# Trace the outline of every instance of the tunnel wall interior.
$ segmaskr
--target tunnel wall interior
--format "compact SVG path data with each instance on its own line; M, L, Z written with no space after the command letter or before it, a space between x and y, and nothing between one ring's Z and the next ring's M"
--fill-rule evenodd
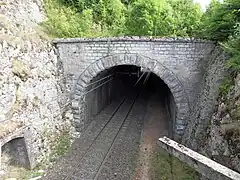
M8 156L9 160L9 162L8 162L10 165L22 167L29 169L30 169L30 163L26 146L25 139L22 137L18 138L13 139L2 146L2 153Z
M175 127L176 113L177 110L175 100L174 102L174 98L169 88L165 82L156 75L153 73L151 73L147 87L149 93L156 94L161 97L160 98L160 99L164 104L166 111L167 115L168 127L168 136L172 138L177 138L174 132Z
M122 66L113 67L105 70L101 72L95 77L92 79L88 86L86 90L85 103L85 120L84 124L87 125L91 122L93 118L97 115L107 106L114 100L120 99L127 94L131 87L136 81L137 80L137 76L136 76L140 69L139 67L134 66L120 65ZM128 74L131 73L133 74Z
M171 138L176 140L180 139L180 137L176 135L178 134L173 131L175 131L176 117L176 110L177 112L176 104L174 100L174 98L171 92L169 91L167 96L166 97L165 102L167 103L165 103L167 111L167 113L169 120L169 137L171 137Z
M88 125L96 115L100 113L104 108L110 104L115 100L119 100L126 96L132 90L134 85L143 74L143 78L142 82L147 78L147 82L145 86L144 92L149 96L153 94L157 94L164 105L166 107L168 118L169 133L172 133L174 126L175 121L176 107L173 96L170 90L166 84L158 76L153 73L148 73L148 72L144 74L140 67L135 66L131 65L119 65L121 66L116 66L105 70L101 72L91 80L86 91L87 93L85 97L85 119L84 126Z

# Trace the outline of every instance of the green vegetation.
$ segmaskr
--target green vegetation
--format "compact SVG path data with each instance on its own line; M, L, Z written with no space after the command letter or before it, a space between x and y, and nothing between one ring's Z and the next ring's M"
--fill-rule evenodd
M178 180L195 180L199 179L199 174L194 170L186 164L182 162L176 158L172 156L168 156L170 155L162 149L160 148L158 148L155 152L152 157L152 164L151 168L152 170L151 175L152 175L151 179L154 180L167 180L171 179Z
M199 4L195 3L191 0L44 0L48 19L42 25L51 36L64 38L69 37L92 37L115 36L144 36L167 37L194 37L216 41L228 52L229 58L225 65L229 68L229 74L227 75L220 88L220 97L226 97L234 85L234 79L240 71L240 0L212 0L205 13L202 11ZM161 152L157 152L153 161L158 168L154 171L155 176L166 174L166 179L170 179L168 175L170 166L168 156ZM173 167L177 164L179 167L174 168L175 179L195 179L195 172L190 171L190 175L185 176L185 172L190 169L183 167L178 161L174 159ZM226 130L229 137L237 137L239 131L229 127ZM229 109L236 109L234 118L239 120L240 114L240 110L239 106L233 108L229 106ZM61 154L61 148L55 154ZM235 126L238 130L240 126Z
M129 8L128 17L126 23L126 35L136 35L143 36L141 35L160 36L189 36L193 35L193 33L197 28L200 23L200 19L202 14L199 4L195 4L190 0L165 1L153 0L148 1L140 0L134 3Z
M220 125L223 137L228 142L230 153L232 157L239 157L240 148L236 145L239 144L240 126L240 110L239 97L235 97L234 86L235 82L234 80L240 71L240 0L224 0L221 4L221 1L213 0L207 9L202 18L202 24L200 25L199 36L208 39L218 41L229 55L229 60L225 63L229 70L229 72L225 78L220 88L220 96L219 101L225 104L226 108L221 114L222 118L228 114L230 120L226 123ZM234 168L234 166L230 168Z
M212 40L220 41L223 46L228 53L231 57L227 64L231 71L230 73L234 78L240 69L240 0L226 0L222 3L216 0L212 0L207 10L202 17L202 23L200 27L199 33L200 37Z
M50 162L52 162L56 161L56 160L67 152L71 144L71 137L69 133L69 132L66 131L61 134L61 136L58 136L55 140L56 144L55 142L51 155L50 153Z
M226 96L231 88L234 84L234 79L240 70L240 0L224 0L223 2L219 0L212 0L204 14L199 5L191 0L102 0L45 0L45 8L47 13L48 19L43 25L53 37L92 37L115 36L141 36L174 37L178 36L183 37L194 37L211 40L218 41L229 55L229 59L226 64L229 69L229 73L220 88L220 96Z
M48 19L43 25L52 36L57 37L88 37L111 36L135 35L140 36L144 36L148 35L153 36L193 36L200 24L201 20L202 12L199 4L193 3L193 0L132 0L130 1L124 0L51 0L45 0L45 8L47 13Z
M1 167L7 173L2 177L1 175L0 178L15 178L21 180L28 180L28 179L36 177L41 176L45 173L44 172L43 170L47 169L53 165L59 157L65 154L68 150L70 146L71 142L71 137L68 130L66 129L58 136L51 136L51 135L47 130L44 134L49 138L51 137L51 139L49 139L49 141L51 145L51 152L49 156L50 157L44 157L49 159L43 160L41 164L40 164L35 168L31 170L20 167L10 165L10 158L8 154L2 154L1 158L2 162Z
M185 37L195 37L217 41L219 41L231 57L227 64L231 70L231 74L234 78L240 67L240 0L226 0L222 2L219 0L212 0L205 13L201 9L200 5L189 0L108 0L44 0L48 20L41 24L52 37L92 37L115 36L145 36L174 37L178 36Z
M222 83L219 88L220 90L220 96L222 97L226 97L229 92L229 90L233 87L234 83L234 82L231 76L226 76L228 77L225 77L223 81L222 82Z

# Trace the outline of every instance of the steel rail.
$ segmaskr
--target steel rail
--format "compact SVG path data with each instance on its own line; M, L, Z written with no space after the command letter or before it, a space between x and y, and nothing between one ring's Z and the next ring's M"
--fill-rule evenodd
M111 153L114 146L114 144L119 134L127 119L134 106L134 105L140 94L139 93L135 96L134 100L129 109L121 124L120 128L118 129L117 133L114 137L113 141L111 143L110 147L107 152L107 153L104 158L99 167L98 170L95 175L93 179L96 180L97 180L98 177L102 169L110 154ZM151 72L148 72L148 73L144 80L143 85L145 88L146 83L148 80L150 76ZM144 76L146 72L145 72L139 77L143 77ZM138 80L137 82L139 82Z
M120 108L127 98L128 98L129 94L125 96L120 103L117 108L116 108L107 122L97 135L92 142L85 152L82 156L79 161L81 161L87 153L88 152L90 148L92 148L93 145L97 139L109 123ZM78 164L75 166L74 165L73 171L69 172L67 176L64 180L68 180L74 173L76 168L78 167L80 163L76 163ZM144 72L138 79L136 82L133 86L134 88L137 85L144 76L144 74L147 72Z
M85 87L88 87L97 83L101 81L110 77L114 76L116 74L111 74L109 75L104 77L96 81L90 83Z
M137 99L139 95L140 94L137 94L134 99L125 117L124 118L124 119L121 124L120 128L118 129L117 133L114 137L112 142L111 143L109 148L105 156L98 169L93 179L96 180L103 167L103 165L104 165L112 150L115 142L126 121L129 115L133 108L134 104L135 104Z

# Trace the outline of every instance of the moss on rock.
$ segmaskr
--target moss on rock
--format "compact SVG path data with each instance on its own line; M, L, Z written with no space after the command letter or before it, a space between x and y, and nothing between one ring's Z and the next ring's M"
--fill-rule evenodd
M19 60L16 58L14 58L12 62L12 70L13 74L17 76L24 82L25 82L29 79L28 78L30 71L29 67L23 62Z

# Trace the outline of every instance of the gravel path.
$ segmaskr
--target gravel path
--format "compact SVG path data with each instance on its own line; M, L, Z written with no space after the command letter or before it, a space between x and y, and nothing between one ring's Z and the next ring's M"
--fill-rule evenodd
M165 106L164 101L163 99L155 95L154 95L149 98L147 105L147 107L146 114L144 118L144 125L142 133L142 137L140 146L140 150L138 158L138 167L137 165L135 180L146 180L151 179L151 158L154 151L157 146L158 138L164 136L168 135L168 128L167 115Z

